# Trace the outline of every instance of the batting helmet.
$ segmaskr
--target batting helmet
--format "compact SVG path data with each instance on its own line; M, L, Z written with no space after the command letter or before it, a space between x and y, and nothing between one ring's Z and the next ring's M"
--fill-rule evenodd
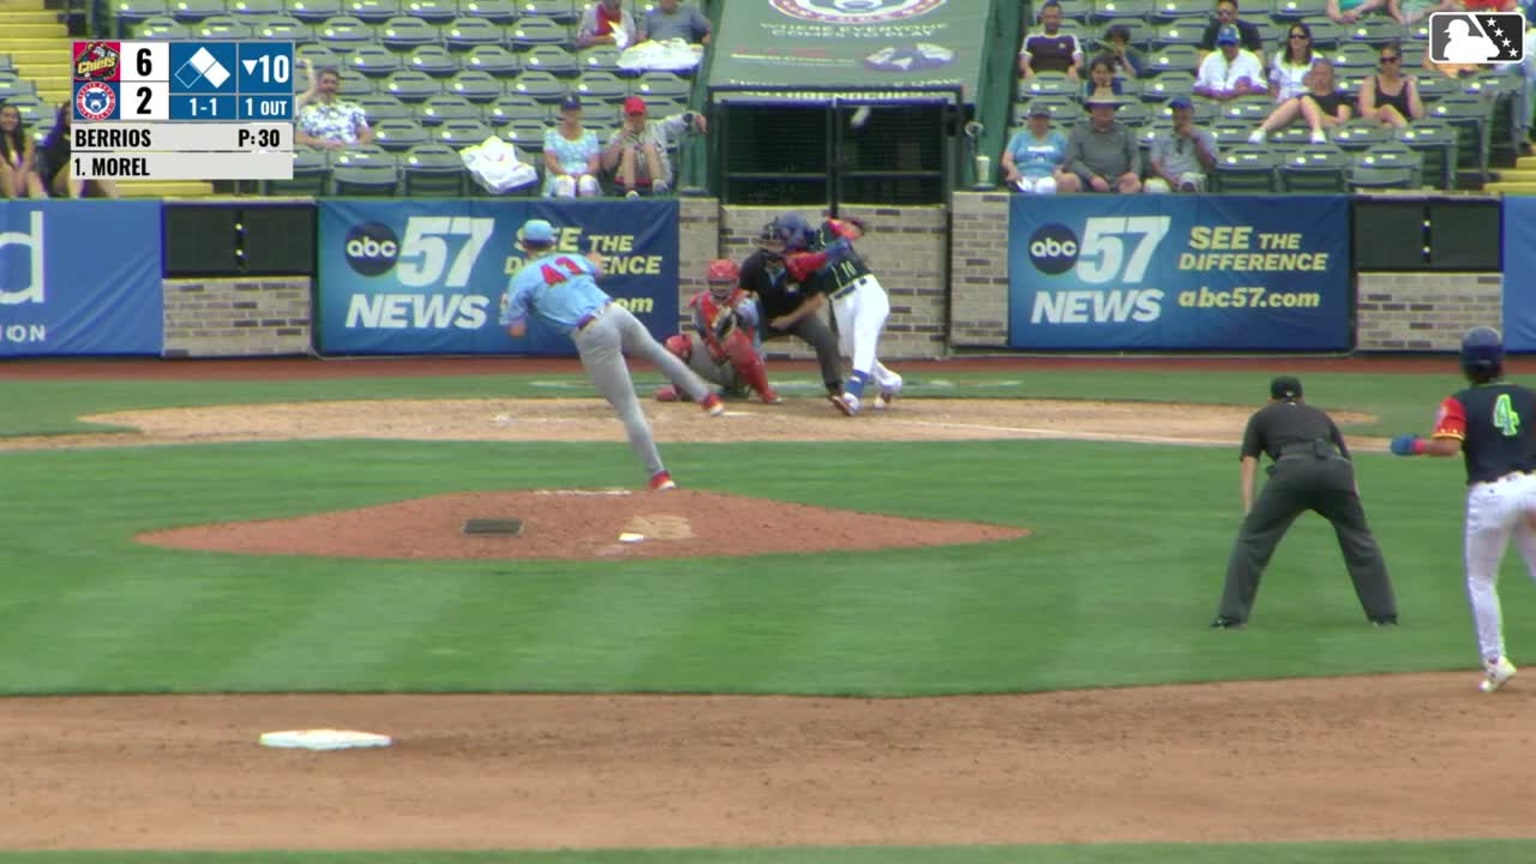
M772 234L784 243L786 249L791 251L805 248L809 243L810 227L803 217L795 213L788 213L777 218L771 225Z
M738 281L740 274L740 267L735 261L728 259L718 259L713 261L708 265L706 273L706 282L720 284L734 284Z
M1487 327L1479 327L1471 330L1464 336L1461 345L1461 363L1464 373L1470 377L1485 379L1497 377L1501 374L1504 352L1501 336L1497 330Z

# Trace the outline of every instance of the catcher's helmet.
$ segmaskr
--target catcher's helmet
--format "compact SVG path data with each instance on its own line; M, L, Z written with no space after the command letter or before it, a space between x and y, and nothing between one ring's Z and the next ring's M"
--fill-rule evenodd
M735 261L728 259L716 259L709 264L706 271L706 281L713 284L726 284L733 285L737 283L740 275L740 267Z
M1461 363L1463 371L1470 376L1485 377L1496 377L1501 372L1504 353L1501 336L1497 330L1487 327L1479 327L1471 330L1463 337L1461 345Z

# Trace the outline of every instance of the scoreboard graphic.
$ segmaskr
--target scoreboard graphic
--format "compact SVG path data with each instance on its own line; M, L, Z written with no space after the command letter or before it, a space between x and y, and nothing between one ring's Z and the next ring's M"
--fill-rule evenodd
M293 170L294 44L266 41L126 41L98 40L73 42L72 160L77 179L236 180L291 179Z

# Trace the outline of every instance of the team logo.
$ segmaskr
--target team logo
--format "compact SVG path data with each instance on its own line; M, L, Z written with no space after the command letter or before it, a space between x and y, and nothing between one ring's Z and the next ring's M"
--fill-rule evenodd
M1060 275L1071 269L1078 260L1080 245L1077 235L1069 228L1057 222L1041 226L1030 239L1028 249L1030 258L1037 270L1048 275Z
M1523 59L1526 23L1522 13L1457 13L1431 13L1429 25L1429 53L1431 62L1456 65L1471 65L1517 63Z
M117 95L112 86L101 81L91 81L78 89L75 99L75 107L81 119L89 121L101 121L110 119L116 109Z
M345 254L348 265L358 274L368 277L377 276L388 272L394 267L399 255L399 241L394 231L386 225L374 221L353 227L346 235Z
M844 24L869 24L897 22L923 15L943 6L949 0L771 0L772 6L783 14L796 18L821 23Z
M98 42L76 43L80 49L75 56L73 72L75 81L110 81L119 79L120 57L118 43Z

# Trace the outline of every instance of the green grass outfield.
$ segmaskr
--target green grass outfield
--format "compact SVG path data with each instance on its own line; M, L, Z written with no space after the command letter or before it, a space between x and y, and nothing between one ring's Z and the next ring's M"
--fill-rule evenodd
M1001 544L880 553L785 555L689 562L409 562L257 557L156 549L133 543L135 532L201 522L284 517L459 491L633 484L637 473L629 448L615 444L306 441L96 450L0 451L0 693L343 691L711 692L892 695L1015 692L1116 685L1473 668L1477 660L1460 575L1462 477L1459 462L1360 454L1356 464L1365 505L1393 574L1405 626L1387 632L1364 625L1329 526L1314 516L1299 521L1270 566L1251 627L1238 637L1208 630L1238 518L1236 441L1231 450L1055 441L662 445L670 469L689 488L924 518L978 520L1030 527L1033 537ZM1326 845L1073 847L396 855L0 855L0 860L396 862L758 862L1245 861L1536 861L1536 843ZM304 400L592 394L572 375L284 382L0 381L0 436L90 431L76 416L129 408ZM1268 372L1182 373L1129 369L955 374L911 381L911 395L1115 398L1259 405L1267 394ZM1376 413L1383 422L1347 432L1382 435L1427 430L1438 400L1459 385L1451 358L1444 376L1308 373L1303 380L1314 404ZM1506 564L1504 603L1511 646L1536 645L1536 594L1513 556ZM815 381L790 379L787 392L814 393Z

